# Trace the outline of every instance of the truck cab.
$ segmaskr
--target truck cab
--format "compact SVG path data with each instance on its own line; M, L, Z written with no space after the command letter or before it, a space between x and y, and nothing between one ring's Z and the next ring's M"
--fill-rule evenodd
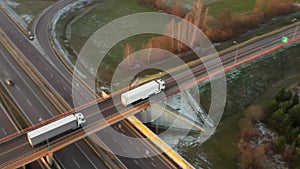
M86 121L84 115L81 113L79 112L73 115L76 117L77 121L77 123L78 127L85 123Z
M159 87L160 91L165 89L165 82L161 79L157 79L156 82L159 83Z

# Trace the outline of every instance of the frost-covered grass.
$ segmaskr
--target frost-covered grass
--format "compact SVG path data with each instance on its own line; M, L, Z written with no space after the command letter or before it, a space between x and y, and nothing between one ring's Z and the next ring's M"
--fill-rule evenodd
M123 1L115 0L111 0L109 1L102 1L96 4L95 8L94 8L88 13L80 19L76 21L76 22L72 24L72 33L71 44L76 50L80 50L80 49L87 39L97 30L101 27L115 19L131 14L141 12L147 12L152 11L150 8L140 4L138 0L129 0Z
M6 0L6 1L10 7L16 11L27 23L32 24L32 22L37 15L44 9L48 6L52 4L58 0Z

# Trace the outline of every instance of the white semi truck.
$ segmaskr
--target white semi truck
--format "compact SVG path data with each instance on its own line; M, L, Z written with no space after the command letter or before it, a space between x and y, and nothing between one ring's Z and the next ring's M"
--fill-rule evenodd
M67 131L76 129L86 122L86 121L83 114L81 113L76 113L62 118L58 120L41 127L27 133L27 137L29 142L33 147L38 144L46 141L49 139L61 134Z
M139 100L142 100L147 98L151 95L160 93L161 91L165 89L165 83L162 79L158 79L149 82L138 87L133 89L126 92L121 95L121 101L124 106L126 106L135 102Z

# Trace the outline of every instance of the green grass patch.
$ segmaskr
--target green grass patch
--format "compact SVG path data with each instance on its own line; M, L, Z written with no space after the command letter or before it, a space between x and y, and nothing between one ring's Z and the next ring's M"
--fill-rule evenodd
M215 16L217 16L225 10L223 9L228 9L233 13L244 13L252 11L254 7L256 0L248 0L244 1L236 0L220 0L216 1L207 5L210 9L210 15Z
M74 23L72 25L72 30L71 45L78 51L79 51L88 38L97 30L101 27L110 22L116 19L130 14L142 12L146 12L153 11L152 9L142 4L140 4L138 0L128 0L124 1L114 0L110 0L108 1L103 1L96 3L96 4L95 8Z
M268 102L280 89L285 88L300 81L300 75L299 77L300 67L298 66L300 63L300 45L296 45L296 46L278 50L278 51L270 53L261 58L255 60L250 63L240 67L239 69L231 73L227 72L227 94L225 110L221 122L218 127L216 133L206 142L202 145L197 143L190 143L190 139L184 140L182 142L177 148L182 156L197 167L206 168L237 168L238 158L238 149L237 144L240 137L240 126L239 122L248 106L252 104L259 104L261 105L268 104ZM201 104L207 111L210 106L210 95L211 91L208 84L204 86L201 86ZM204 157L207 161L203 160Z
M58 0L16 0L12 1L15 2L19 4L14 10L20 15L28 14L29 15L33 16L33 18L29 24L31 25L34 18L38 16L42 11L44 9L50 5L57 1Z

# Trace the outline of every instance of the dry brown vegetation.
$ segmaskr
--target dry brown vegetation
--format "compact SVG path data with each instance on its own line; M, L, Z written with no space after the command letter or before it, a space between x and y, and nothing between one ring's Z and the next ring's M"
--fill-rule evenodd
M264 113L263 108L257 105L254 105L249 107L245 113L245 118L244 118L240 121L241 125L241 138L238 146L240 155L240 161L242 168L248 169L253 168L260 168L262 169L267 167L266 164L266 145L263 143L259 144L255 144L255 137L259 134L257 130L254 125L255 123L260 121L264 118Z
M161 11L184 18L186 20L201 29L212 42L217 42L227 40L256 27L261 23L272 17L291 12L293 3L292 0L257 0L254 8L250 13L235 14L237 13L232 14L230 10L226 9L217 17L209 16L209 8L204 6L203 0L195 0L194 5L191 11L184 11L182 7L182 0L176 0L172 6L166 4L164 0L140 0L143 2ZM158 48L170 51L170 52L179 53L188 50L186 45L174 39L164 36L160 36L149 39L144 48ZM187 38L191 41L191 47L199 46L202 42L195 37L189 28L183 27L181 22L173 19L166 27L165 31L171 34L176 32L180 37ZM158 59L164 56L156 57Z

